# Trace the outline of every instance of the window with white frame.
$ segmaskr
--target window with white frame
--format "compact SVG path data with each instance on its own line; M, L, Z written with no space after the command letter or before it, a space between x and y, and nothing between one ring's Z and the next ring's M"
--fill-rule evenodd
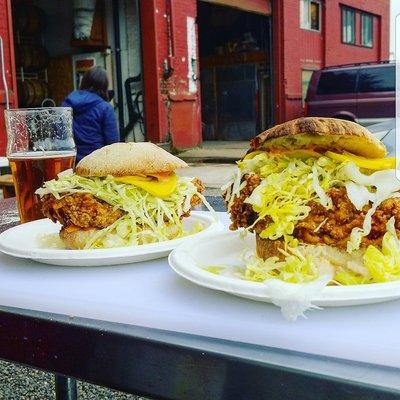
M343 43L351 44L355 44L355 10L350 8L344 7L342 9L342 39Z
M373 47L373 16L370 14L365 13L361 13L361 45L364 46L369 47Z
M309 84L310 81L313 73L313 70L310 70L304 69L301 71L301 75L302 93L302 103L304 107L305 99L306 97Z
M321 31L321 5L320 1L316 0L300 0L300 24L301 28L310 30Z

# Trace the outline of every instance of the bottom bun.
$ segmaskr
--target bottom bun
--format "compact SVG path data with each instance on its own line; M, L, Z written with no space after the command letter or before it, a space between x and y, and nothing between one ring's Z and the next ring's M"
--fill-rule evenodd
M69 249L84 249L89 240L94 233L98 232L98 229L79 229L71 231L64 228L62 228L59 234L61 238Z
M284 249L284 244L283 240L276 240L264 239L259 236L259 234L256 234L256 248L257 256L265 260L270 257L277 257L282 260L284 259L284 255L278 249Z
M58 235L60 236L67 248L72 249L106 248L122 247L132 245L140 245L159 242L152 234L146 232L146 230L141 231L141 227L138 227L138 231L140 235L137 242L129 241L129 234L127 234L123 237L119 236L115 229L107 232L99 238L96 234L102 230L94 228L63 227ZM180 232L179 229L176 225L172 224L167 227L164 233L166 237L165 240L171 240L177 238Z
M363 256L365 252L365 248L354 251L350 254L344 250L334 247L326 245L318 245L300 244L296 249L296 253L300 253L304 256L311 256L314 261L319 265L325 265L336 270L340 269L344 267L354 272L364 275L368 273L363 261ZM285 257L279 249L284 249L284 244L283 240L277 240L263 239L256 233L256 250L257 256L265 260L270 257L277 257L281 260L285 260Z

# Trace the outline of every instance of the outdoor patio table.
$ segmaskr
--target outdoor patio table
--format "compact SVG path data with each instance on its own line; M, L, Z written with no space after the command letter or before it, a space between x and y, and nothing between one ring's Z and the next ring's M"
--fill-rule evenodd
M182 279L169 269L166 259L122 266L91 268L71 268L50 266L0 255L0 358L56 373L58 399L73 399L76 395L75 378L127 392L149 396L156 399L196 400L241 399L255 400L260 399L400 399L400 342L396 339L400 330L400 301L352 308L329 309L310 313L309 318L293 323L285 321L276 307L231 296L196 286ZM0 201L0 226L3 231L18 222L15 199ZM222 210L223 204L217 199L210 199L218 210ZM159 299L157 308L154 298Z

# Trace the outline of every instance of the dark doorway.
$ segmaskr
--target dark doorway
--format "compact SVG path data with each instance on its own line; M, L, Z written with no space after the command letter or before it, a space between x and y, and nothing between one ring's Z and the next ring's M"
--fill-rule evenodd
M272 83L270 69L271 61L270 57L271 51L270 17L239 10L229 7L215 5L200 1L198 5L198 25L201 83L202 118L203 126L203 140L248 140L271 125Z

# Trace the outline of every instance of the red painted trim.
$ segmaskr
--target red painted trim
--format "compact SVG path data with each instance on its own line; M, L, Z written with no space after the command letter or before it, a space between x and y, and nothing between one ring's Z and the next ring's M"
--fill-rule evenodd
M167 131L168 133L166 112L163 98L162 98L160 86L162 75L163 55L161 39L159 32L167 28L164 13L160 14L166 1L152 0L141 1L140 13L142 32L141 36L142 40L143 71L144 93L144 107L146 135L148 140L157 143L166 141Z

